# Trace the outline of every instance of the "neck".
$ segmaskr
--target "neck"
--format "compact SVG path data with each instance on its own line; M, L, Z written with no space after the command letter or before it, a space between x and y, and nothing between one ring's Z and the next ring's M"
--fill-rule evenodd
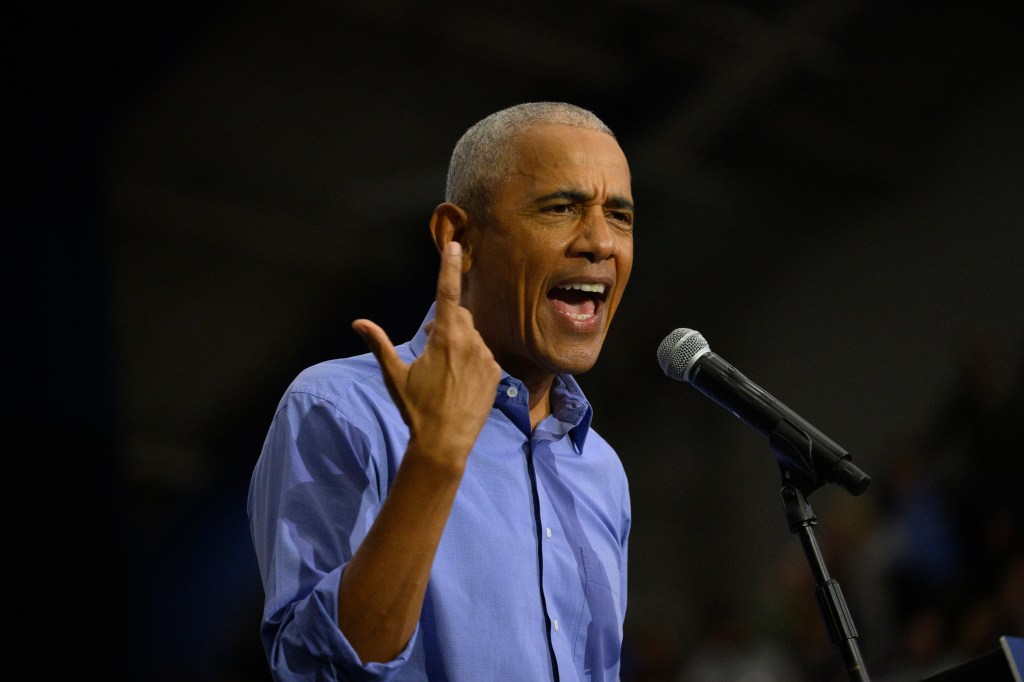
M550 404L550 389L551 385L549 381L547 388L536 394L533 388L529 389L530 393L529 408L530 413L531 429L535 429L539 423L551 413Z

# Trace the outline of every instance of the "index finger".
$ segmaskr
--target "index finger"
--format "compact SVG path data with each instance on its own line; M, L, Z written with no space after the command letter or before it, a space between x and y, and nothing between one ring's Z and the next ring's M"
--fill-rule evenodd
M453 240L446 243L442 252L440 270L438 280L436 300L436 317L441 318L448 315L460 306L461 300L462 252L460 243Z

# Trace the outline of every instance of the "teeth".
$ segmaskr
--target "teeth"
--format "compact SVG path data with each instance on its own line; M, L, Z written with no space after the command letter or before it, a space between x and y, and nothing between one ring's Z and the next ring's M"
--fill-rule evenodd
M592 283L571 283L573 284L562 285L558 287L567 290L579 290L587 292L591 292L600 294L604 294L605 290L605 285L600 283L590 284Z

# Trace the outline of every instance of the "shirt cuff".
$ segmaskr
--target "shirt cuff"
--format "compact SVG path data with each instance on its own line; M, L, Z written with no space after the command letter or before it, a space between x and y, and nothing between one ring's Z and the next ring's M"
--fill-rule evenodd
M365 665L346 637L337 626L337 598L341 575L345 565L327 575L321 585L330 585L323 596L327 602L323 606L329 611L333 624L330 646L330 651L337 653L331 658L339 679L356 682L388 682L394 679L409 660L414 645L418 637L420 627L418 623L408 642L401 652L388 662L372 662Z

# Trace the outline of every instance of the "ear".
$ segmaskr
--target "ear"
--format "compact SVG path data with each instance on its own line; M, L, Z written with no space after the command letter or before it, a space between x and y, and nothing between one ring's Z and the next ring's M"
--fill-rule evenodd
M439 252L443 251L445 245L450 241L458 241L462 247L462 272L466 273L471 268L473 257L471 244L467 237L469 215L464 209L455 204L446 202L439 205L435 208L430 220L430 229L433 240Z

